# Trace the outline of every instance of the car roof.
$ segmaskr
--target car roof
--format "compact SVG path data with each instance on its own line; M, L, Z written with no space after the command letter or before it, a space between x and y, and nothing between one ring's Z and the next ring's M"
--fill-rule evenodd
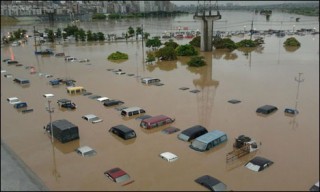
M218 130L213 130L215 131L211 131L207 133L196 138L196 140L200 141L204 143L208 143L224 135L227 135L223 132Z
M265 105L258 108L259 109L264 110L268 110L276 108L278 108L272 105Z
M121 169L117 167L112 169L111 169L105 172L107 173L113 178L117 178L121 176L126 175L127 173Z
M124 125L118 125L111 127L119 130L120 130L125 133L131 132L134 131L134 130Z
M197 125L193 126L182 131L181 134L184 134L189 136L196 132L201 131L199 130L203 130L205 129L206 131L206 128L200 125Z
M268 163L274 163L270 160L263 157L257 156L256 157L250 160L249 162L253 163L251 164L262 166Z
M110 99L106 97L101 97L96 99L100 101Z
M85 153L93 150L91 147L87 146L81 146L83 147L78 147L80 148L76 149L82 153Z
M96 115L92 114L88 114L83 116L88 118L88 119L92 118L97 117Z
M160 120L171 119L170 117L163 115L156 115L158 116L153 116L149 118L143 119L142 121L147 123L151 123L156 122Z
M159 155L169 161L171 161L178 158L178 156L170 152L164 152Z
M131 108L126 108L122 110L127 112L130 111L139 110L143 108L137 107L129 107Z
M6 99L10 100L15 100L19 98L17 97L10 97Z
M225 191L227 186L224 183L217 179L209 175L204 175L200 177L195 180L195 182L199 183L200 184L206 184L206 186L210 186L210 188L214 188L215 191ZM215 186L217 187L214 187Z
M71 100L67 99L59 99L58 102L71 102Z

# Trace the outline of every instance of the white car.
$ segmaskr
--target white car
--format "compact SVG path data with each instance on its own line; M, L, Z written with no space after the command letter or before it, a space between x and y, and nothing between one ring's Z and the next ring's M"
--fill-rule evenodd
M118 71L116 72L115 73L115 74L120 75L122 75L126 73L122 71Z
M94 124L94 123L98 123L104 121L95 115L93 114L89 114L87 115L82 116L82 118Z
M105 97L101 97L96 99L98 100L96 101L103 102L109 100L109 98Z
M7 101L11 104L15 104L21 102L17 97L10 97L6 99L8 100Z
M8 71L5 70L1 70L1 73L6 73Z
M165 153L161 153L160 156L161 158L167 160L168 162L172 162L177 160L178 158L179 157L174 154L170 152L163 152Z
M91 156L93 156L97 154L97 152L95 150L88 146L84 146L80 147L76 149L77 154L78 154L84 157Z

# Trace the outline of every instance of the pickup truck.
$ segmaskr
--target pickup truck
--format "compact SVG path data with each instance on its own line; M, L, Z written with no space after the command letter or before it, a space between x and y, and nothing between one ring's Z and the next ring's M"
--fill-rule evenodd
M58 103L59 107L69 109L76 109L76 104L72 102L70 101L72 100L66 99L59 99L57 103Z

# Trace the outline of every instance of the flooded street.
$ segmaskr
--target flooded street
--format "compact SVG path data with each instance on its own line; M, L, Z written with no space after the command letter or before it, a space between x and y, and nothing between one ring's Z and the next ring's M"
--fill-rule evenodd
M198 177L208 174L224 182L230 190L308 190L319 178L319 35L295 36L301 44L300 48L294 51L286 50L282 44L288 37L279 38L275 36L265 37L263 49L250 52L236 50L232 52L217 50L210 52L201 52L208 65L201 68L191 68L186 64L190 57L180 57L175 61L157 63L149 65L143 62L147 48L142 46L141 41L134 41L111 43L61 43L52 47L55 53L61 52L80 59L90 58L89 63L67 62L62 58L51 56L35 56L33 42L17 47L1 47L1 68L12 74L14 78L7 78L1 73L1 138L43 181L50 190L80 190L89 191L116 190L122 191L179 190L202 191L207 189L193 181ZM124 119L114 107L108 108L97 101L81 95L71 96L67 94L65 84L53 88L48 82L53 79L29 73L25 66L33 65L38 72L51 74L55 77L76 79L76 85L82 86L88 91L94 94L124 101L124 106L131 107L137 106L146 110L146 114L153 116L163 114L176 119L172 126L183 130L197 124L201 124L209 130L222 130L228 135L228 141L206 152L198 152L189 148L189 143L177 139L177 133L167 135L160 132L167 126L146 130L139 127L140 122L134 118ZM79 127L80 139L63 144L55 140L53 148L50 139L42 128L49 122L49 114L46 110L48 102L42 95L46 93L54 93L52 120L67 119ZM259 150L231 163L226 164L226 154L232 150L235 138L240 135L246 135L258 141L261 145ZM102 173L114 167L119 167L127 172L135 182L125 186L111 181ZM254 172L243 166L254 156L261 156L271 160L275 163L263 172ZM135 130L137 138L125 141L108 132L111 126L123 124ZM27 103L35 111L28 113L22 113L13 108L6 99L14 96ZM97 155L92 157L82 157L75 153L74 148L87 145L97 150ZM71 99L78 106L75 111L60 110L56 101L61 98ZM116 63L107 60L108 55L116 51L125 52L130 56L127 61ZM256 115L256 108L267 104L276 106L279 110L268 116ZM164 86L145 86L140 81L140 77L155 77L160 79ZM92 113L103 119L102 123L92 124L82 119L81 116ZM170 163L160 158L159 154L168 151L180 157L177 161ZM12 82L15 77L28 78L31 83L29 87L22 87ZM294 108L296 104L299 114L294 117L285 115L284 108ZM24 66L6 65L2 60L7 58L15 59ZM121 69L127 74L119 75L106 69ZM298 86L297 78L299 73L304 81ZM174 40L180 44L187 44L190 40ZM238 104L228 103L232 99L241 100ZM235 42L241 41L242 37L232 37ZM196 89L201 92L195 93L189 92ZM184 17L179 20L193 20ZM186 86L189 90L179 90ZM127 25L119 27L127 29Z

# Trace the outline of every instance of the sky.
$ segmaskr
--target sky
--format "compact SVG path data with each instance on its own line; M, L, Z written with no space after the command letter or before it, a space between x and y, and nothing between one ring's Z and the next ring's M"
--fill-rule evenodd
M275 4L292 3L300 3L313 2L317 2L315 1L218 1L218 4L221 4L232 3L236 5L268 5ZM170 1L173 3L177 5L178 6L192 4L197 5L198 3L198 1L197 0L195 1ZM199 1L199 3L203 3L203 1ZM215 1L210 1L213 3L215 3Z

